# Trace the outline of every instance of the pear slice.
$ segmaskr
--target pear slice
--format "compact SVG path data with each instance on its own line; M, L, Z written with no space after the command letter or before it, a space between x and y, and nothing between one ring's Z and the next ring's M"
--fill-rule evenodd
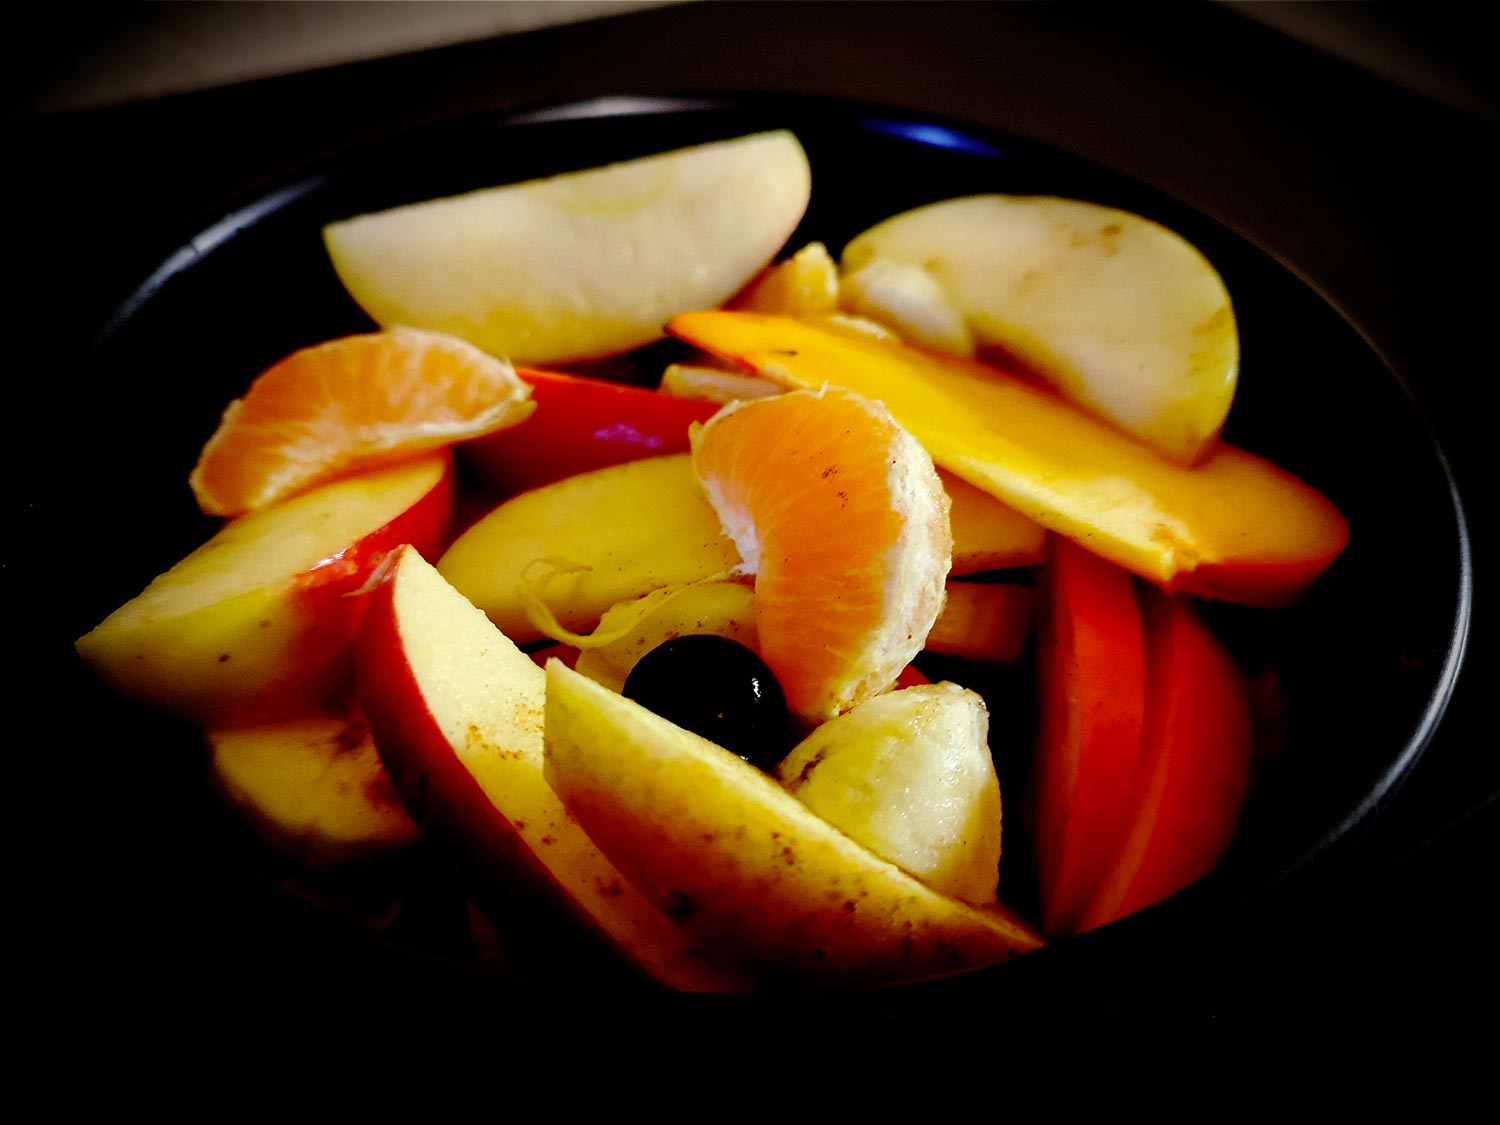
M1183 237L1138 215L1092 203L1048 197L982 195L945 201L899 214L860 234L846 246L841 263L846 275L864 275L878 262L920 266L938 283L965 317L979 344L998 347L1023 361L1074 401L1183 464L1195 464L1214 447L1238 382L1239 342L1229 295L1213 265Z
M1027 925L998 906L983 910L939 893L839 832L768 777L736 756L553 661L547 665L546 777L591 838L636 887L709 950L730 958L768 985L853 983L913 979L999 962L1039 946L1042 941Z
M981 905L995 903L1001 846L1001 792L988 744L988 713L981 696L954 683L912 686L869 699L850 712L821 725L793 749L776 771L784 786L816 814L875 853L906 870L937 891Z
M593 169L404 206L333 223L323 230L327 249L344 287L375 321L447 332L518 364L542 365L599 358L632 350L662 337L662 324L676 312L719 305L737 292L774 258L800 222L810 197L810 171L805 152L791 132L776 131L693 147Z

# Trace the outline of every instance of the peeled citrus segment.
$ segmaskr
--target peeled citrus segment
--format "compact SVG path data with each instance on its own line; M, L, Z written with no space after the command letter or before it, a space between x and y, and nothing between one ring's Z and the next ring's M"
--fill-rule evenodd
M693 464L710 502L741 555L744 571L755 575L756 620L762 656L782 684L790 709L804 718L820 722L848 710L863 699L888 688L922 645L941 608L952 551L948 498L926 451L880 404L841 388L824 388L734 404L723 409L695 434Z
M940 892L981 906L995 903L1001 851L1001 791L988 744L988 712L980 696L951 682L887 692L824 724L796 746L777 768L777 777L790 792L831 825Z
M1025 361L1069 398L1181 463L1196 464L1214 448L1235 392L1240 342L1226 285L1207 258L1180 235L1138 215L1088 202L1050 197L994 194L948 200L899 214L858 235L846 248L841 262L846 273L862 277L874 268L916 267L930 276L952 300L980 345L994 345Z
M530 391L510 366L458 339L424 331L401 329L346 337L296 351L257 376L244 397L231 402L189 477L200 508L209 515L232 516L263 508L315 485L503 429L524 419L531 412Z

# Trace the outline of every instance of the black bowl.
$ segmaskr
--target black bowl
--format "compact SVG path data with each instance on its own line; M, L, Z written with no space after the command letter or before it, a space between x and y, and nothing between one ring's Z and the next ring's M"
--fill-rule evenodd
M1142 213L1187 236L1220 270L1236 303L1243 348L1242 376L1225 437L1277 462L1324 491L1348 516L1351 546L1302 604L1277 613L1207 605L1210 619L1247 661L1273 660L1285 685L1285 749L1261 774L1229 857L1210 878L1156 907L1005 966L928 983L815 1001L819 1013L918 1021L938 1012L990 1012L1005 1004L1013 1031L1075 1028L1238 954L1238 940L1279 926L1284 895L1374 819L1433 734L1459 669L1470 605L1469 551L1461 509L1442 455L1400 382L1364 336L1293 271L1203 215L1139 183L1051 149L990 131L878 107L815 99L615 99L453 122L347 152L242 198L153 254L83 350L81 424L69 461L38 494L62 540L67 637L81 635L213 531L186 489L186 475L224 405L270 362L303 345L371 327L328 265L319 234L324 222L404 202L530 178L776 126L794 129L813 163L813 203L790 245L821 239L834 252L872 222L918 204L976 192L1045 193L1098 201ZM209 793L197 734L111 699L74 660L63 671L67 696L107 738L94 740L81 763L100 802L74 875L77 897L123 912L145 988L194 990L201 979L245 1004L269 995L344 996L369 988L487 1005L509 990L558 988L509 978L466 960L466 922L442 873L420 856L403 876L428 900L403 925L378 936L350 913L350 902L294 893ZM766 1012L767 1000L634 997L662 1014ZM995 713L992 732L1004 739L1006 714Z

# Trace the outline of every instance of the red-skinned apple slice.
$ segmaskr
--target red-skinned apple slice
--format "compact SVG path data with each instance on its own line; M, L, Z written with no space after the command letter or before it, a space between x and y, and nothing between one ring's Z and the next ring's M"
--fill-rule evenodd
M529 418L505 431L463 444L460 455L479 472L487 484L504 494L522 491L583 472L639 458L687 451L689 424L704 421L717 411L720 404L701 399L676 397L643 388L585 376L523 368L516 373L531 389L536 407Z
M704 961L689 938L626 881L570 816L543 776L544 673L412 549L394 554L373 595L358 645L359 694L383 760L423 834L447 848L466 868L474 896L509 942L576 981L611 966L607 951L668 986L687 991L739 991L745 984L736 974Z
M348 692L353 672L352 649L365 599L358 595L385 553L406 542L439 551L448 538L454 499L452 460L446 452L376 472L344 479L226 523L217 534L76 643L79 654L113 689L206 727L293 715Z
M1146 690L1146 668L1142 621L1128 573L1066 541L1053 536L1045 577L1046 593L1039 643L1040 731L1035 765L1035 844L1044 929L1052 934L1069 932L1111 866L1126 829L1130 795L1143 731Z
M1132 785L1128 828L1115 861L1080 918L1079 930L1092 929L1159 901L1205 876L1216 866L1230 843L1251 781L1254 749L1253 721L1242 677L1226 650L1202 622L1185 599L1149 594L1144 609L1147 662L1147 701L1142 746Z

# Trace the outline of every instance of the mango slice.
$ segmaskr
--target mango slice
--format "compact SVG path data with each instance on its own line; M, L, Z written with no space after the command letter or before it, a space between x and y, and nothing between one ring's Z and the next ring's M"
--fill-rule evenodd
M1341 552L1350 534L1344 517L1323 494L1265 459L1223 442L1197 467L1184 467L1031 384L986 365L886 341L858 339L792 319L721 311L704 311L679 315L669 323L669 332L704 350L729 358L785 386L839 385L884 402L898 420L926 445L935 462L1048 528L1164 589L1259 606L1281 606L1298 598Z

